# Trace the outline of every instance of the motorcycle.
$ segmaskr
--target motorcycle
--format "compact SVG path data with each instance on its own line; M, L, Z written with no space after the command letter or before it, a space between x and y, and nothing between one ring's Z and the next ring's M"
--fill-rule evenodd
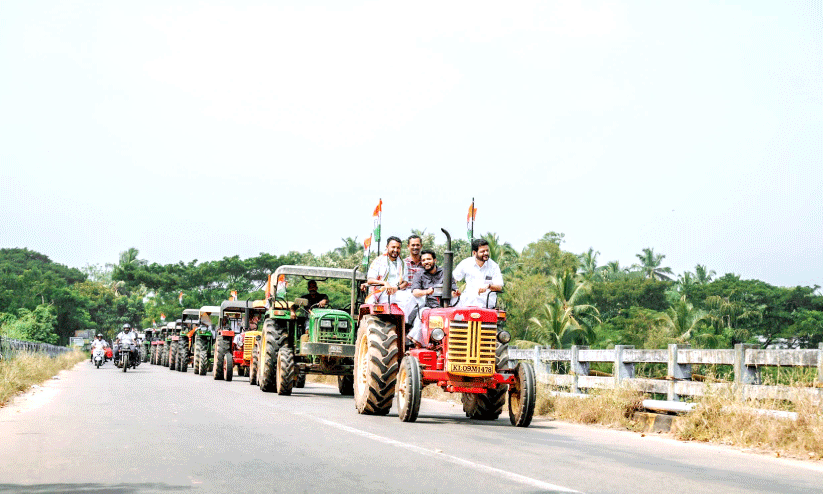
M134 369L140 364L140 360L137 356L137 348L132 344L130 345L126 345L120 348L119 354L120 358L119 362L117 362L117 366L123 368L123 372L127 372L128 368L131 367Z
M101 368L100 367L105 361L105 354L103 349L95 349L93 352L93 362L96 367L97 368Z

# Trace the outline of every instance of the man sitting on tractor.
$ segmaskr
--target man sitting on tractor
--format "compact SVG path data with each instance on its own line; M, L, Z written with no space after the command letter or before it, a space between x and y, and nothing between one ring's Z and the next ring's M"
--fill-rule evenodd
M405 268L403 260L399 256L403 242L397 236L392 236L387 239L385 255L379 256L371 263L367 275L367 283L372 286L372 292L366 299L366 304L379 304L391 302L398 305L405 315L407 325L410 313L415 301L410 291L405 289L410 285L405 279Z
M423 299L423 303L419 305L410 316L413 320L413 328L408 335L416 347L428 347L428 335L423 335L422 324L423 315L430 309L440 307L440 297L435 294L435 286L443 286L444 270L436 264L436 253L432 250L426 249L421 252L421 261L424 268L416 274L411 286L412 294L419 299ZM455 283L452 279L452 297L456 299L460 294Z
M498 264L489 258L489 242L484 239L473 239L472 244L472 256L461 261L453 272L453 279L457 281L466 280L466 286L458 306L463 307L474 307L495 308L497 294L487 292L498 292L503 290L503 278Z
M329 302L328 294L318 293L318 285L316 280L309 280L307 286L309 292L301 297L309 301L307 306L309 309L316 306L319 307L327 307Z

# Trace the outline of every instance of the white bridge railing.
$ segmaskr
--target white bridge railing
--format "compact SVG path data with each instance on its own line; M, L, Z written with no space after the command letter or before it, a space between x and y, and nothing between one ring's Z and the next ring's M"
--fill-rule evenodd
M823 405L823 343L816 349L802 350L760 349L756 346L739 344L733 349L708 350L673 344L662 350L636 349L632 346L619 345L612 349L592 349L582 346L574 346L570 349L518 349L509 347L509 360L531 361L534 366L538 382L578 393L585 389L625 386L645 392L666 395L669 400L674 401L687 396L702 396L710 389L726 388L742 399L771 399L797 401L800 397L807 396ZM762 367L808 367L817 369L817 379L814 386L806 387L762 385L761 376ZM693 380L692 365L729 365L733 367L734 382L721 382L709 383ZM667 364L667 375L661 379L635 378L635 365L640 363ZM612 376L590 376L591 363L608 363L612 365ZM553 371L553 364L560 361L569 372L560 374Z

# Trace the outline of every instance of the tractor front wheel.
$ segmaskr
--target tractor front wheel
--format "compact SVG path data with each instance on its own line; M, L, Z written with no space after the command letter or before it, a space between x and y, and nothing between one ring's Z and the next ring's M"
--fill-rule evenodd
M181 372L187 372L188 366L188 345L189 341L187 337L181 337L178 343L178 353L177 370Z
M196 366L196 370L197 374L204 376L208 373L208 349L209 343L204 339L199 339L198 342L200 346L198 353L198 366Z
M257 385L258 383L259 362L260 354L260 344L257 337L253 343L252 355L250 364L249 375L249 385Z
M398 369L398 334L396 324L371 315L366 315L361 320L357 336L355 352L354 387L355 405L358 413L373 415L386 415L390 411L394 396L395 386Z
M280 348L278 352L278 356L276 378L277 393L280 395L291 395L295 379L295 365L293 352L290 347L285 346Z
M225 357L228 352L225 344L226 342L222 337L218 337L214 346L214 354L213 377L214 380L225 380L224 371Z
M230 351L225 353L225 361L223 366L224 372L224 381L232 381L233 376L234 372L234 365L233 356Z
M422 377L419 363L416 357L409 355L404 357L401 362L397 378L395 393L397 397L399 419L404 422L414 422L418 416L421 400L422 390L421 383Z
M515 384L509 387L509 413L511 424L517 427L528 427L532 419L534 411L536 398L536 385L534 371L532 365L527 362L520 362L515 369Z

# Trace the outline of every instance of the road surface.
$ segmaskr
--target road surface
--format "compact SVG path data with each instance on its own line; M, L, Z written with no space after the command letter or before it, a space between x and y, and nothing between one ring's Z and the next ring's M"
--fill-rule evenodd
M0 492L63 493L134 493L177 492L207 493L254 492L436 493L571 492L598 493L820 493L823 489L823 469L820 464L749 454L727 448L673 441L660 436L608 430L538 419L527 429L511 427L506 416L492 423L469 421L457 404L424 399L417 423L400 423L394 410L388 417L358 416L352 398L340 396L335 387L312 383L288 397L262 392L242 377L226 382L146 364L124 374L109 363L99 370L84 361L0 411Z

